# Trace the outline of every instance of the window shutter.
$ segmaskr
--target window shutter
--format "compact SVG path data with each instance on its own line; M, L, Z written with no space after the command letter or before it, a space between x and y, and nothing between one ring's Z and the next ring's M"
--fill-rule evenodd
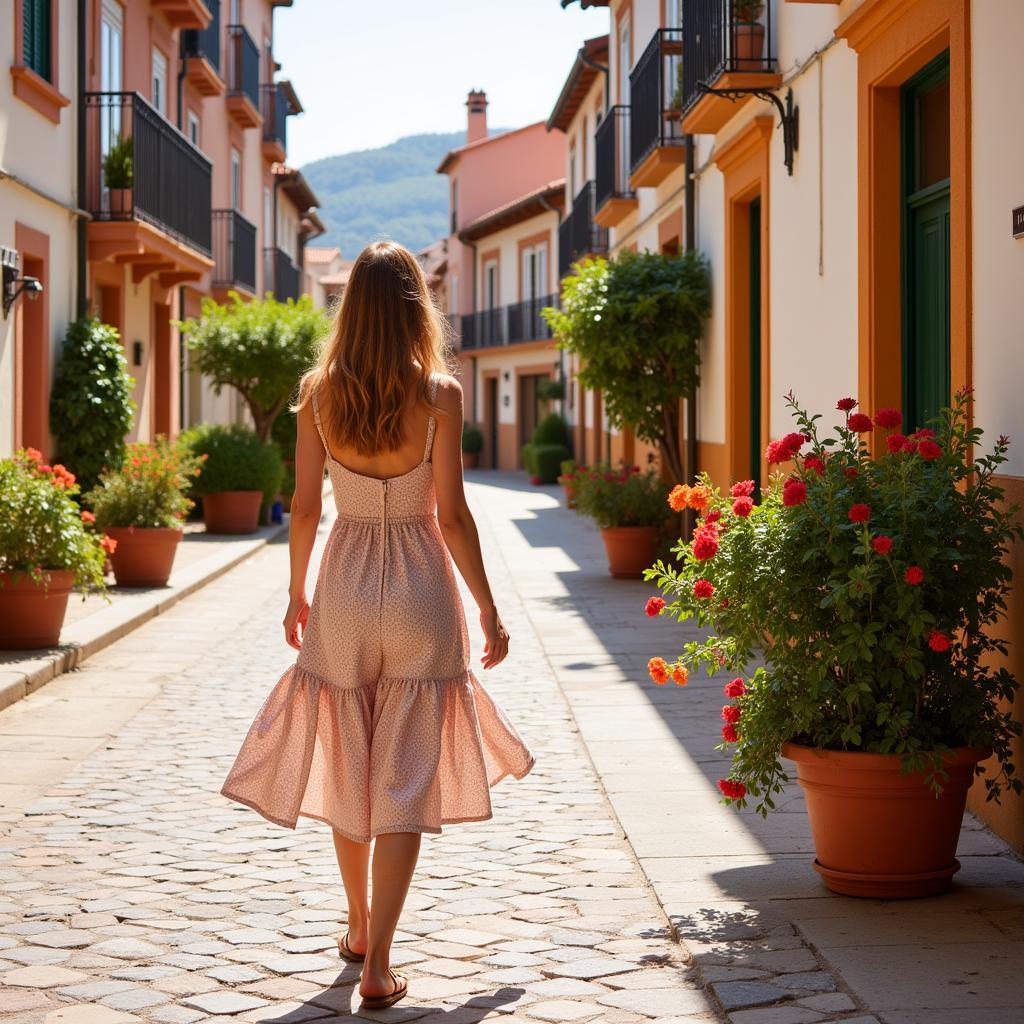
M51 0L23 0L23 58L25 65L48 81L51 81Z

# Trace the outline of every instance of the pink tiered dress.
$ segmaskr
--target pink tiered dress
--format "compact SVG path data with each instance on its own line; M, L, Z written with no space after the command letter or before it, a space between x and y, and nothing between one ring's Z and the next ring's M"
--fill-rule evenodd
M442 825L491 818L490 787L510 774L519 779L531 770L535 759L511 723L468 668L469 646L464 611L448 553L438 526L430 456L436 422L430 417L423 460L402 476L381 480L352 472L330 457L314 394L313 412L325 449L338 515L327 540L299 656L272 690L248 732L222 790L224 796L253 808L272 822L294 829L300 815L324 821L349 839L365 842L384 832L440 833Z

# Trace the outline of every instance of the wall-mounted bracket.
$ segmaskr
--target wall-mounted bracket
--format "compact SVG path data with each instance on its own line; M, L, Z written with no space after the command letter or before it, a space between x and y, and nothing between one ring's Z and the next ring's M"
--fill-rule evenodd
M784 146L784 162L789 175L793 175L794 154L798 148L799 138L799 108L794 104L792 88L787 89L784 103L775 92L760 88L714 88L701 83L699 87L703 92L724 97L734 102L742 97L753 96L773 104L779 114Z

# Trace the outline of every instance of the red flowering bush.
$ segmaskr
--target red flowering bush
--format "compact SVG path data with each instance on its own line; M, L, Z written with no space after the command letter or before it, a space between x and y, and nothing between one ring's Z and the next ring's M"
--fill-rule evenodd
M642 473L638 467L632 466L616 469L606 465L598 465L577 472L572 479L577 511L592 518L600 528L631 526L652 526L663 527L670 515L666 502L668 488L654 469Z
M817 422L788 397L799 431L769 445L768 460L794 463L789 473L776 473L752 510L735 510L734 502L754 489L746 480L722 496L706 477L699 483L711 494L691 540L673 549L679 564L658 563L646 573L668 601L661 616L695 620L707 633L686 645L674 664L658 659L666 680L676 666L739 675L726 685L721 749L732 750L732 770L719 784L725 798L743 807L750 799L765 814L786 778L779 755L786 740L815 748L901 754L906 770L923 771L935 790L942 790L944 757L958 745L993 749L1000 768L984 777L990 799L1023 789L1011 759L1011 740L1022 732L1007 710L1018 684L998 659L1008 646L999 633L1012 578L1004 556L1013 538L1024 536L993 477L1006 458L1008 439L999 437L989 454L979 454L982 433L969 425L970 394L960 393L931 429L902 436L899 412L855 413L853 398L837 403L848 419L830 436L819 436ZM890 434L873 455L859 415Z
M47 570L70 570L74 572L74 586L83 591L104 588L103 571L106 555L102 538L92 531L88 512L83 514L75 500L80 490L75 477L60 464L46 465L37 450L30 448L17 451L13 457L0 460L0 573L26 573L36 580L44 580Z

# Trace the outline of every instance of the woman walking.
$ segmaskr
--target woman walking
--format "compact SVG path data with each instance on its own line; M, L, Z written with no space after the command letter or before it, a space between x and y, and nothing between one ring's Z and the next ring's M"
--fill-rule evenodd
M461 463L462 391L444 371L442 326L420 267L409 251L393 242L369 245L358 257L321 359L302 381L297 411L296 482L290 526L291 583L284 625L286 639L300 654L274 687L250 729L221 792L274 822L293 829L300 814L330 824L348 905L347 932L337 940L340 956L363 965L359 990L365 1008L390 1006L407 994L407 980L390 969L390 947L417 861L422 833L440 833L442 825L491 818L489 788L507 775L523 778L535 760L512 725L470 671L466 621L451 564L453 559L479 608L485 670L502 662L510 640L496 609L484 567L477 531L464 495ZM326 460L338 513L323 554L312 603L306 601L305 579L321 513L321 487ZM375 840L372 865L372 907L366 893L371 840Z

